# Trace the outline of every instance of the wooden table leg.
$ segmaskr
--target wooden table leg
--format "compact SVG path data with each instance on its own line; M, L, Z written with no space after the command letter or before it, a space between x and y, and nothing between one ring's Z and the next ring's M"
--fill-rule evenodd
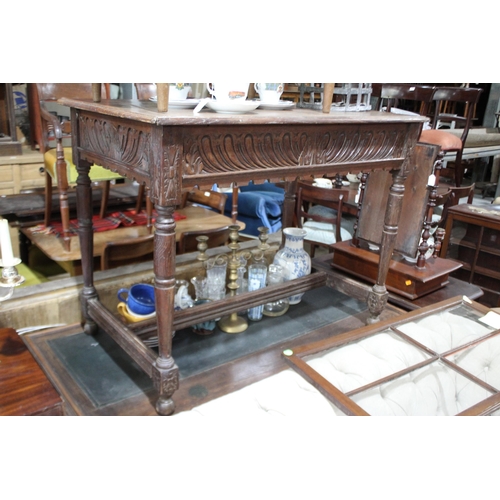
M155 221L154 269L155 279L155 298L157 311L174 311L175 282L175 222L173 216L175 207L164 207L156 205L157 217ZM161 415L170 415L175 411L175 407L172 396L179 386L179 372L172 355L173 318L171 314L157 314L158 337L159 343L159 354L152 371L152 378L159 395L156 405L157 412Z
M84 281L81 299L84 322L83 328L86 334L97 334L98 326L88 313L88 300L97 297L97 293L93 283L93 233L92 218L93 214L92 199L92 185L89 175L91 164L83 160L76 160L75 163L78 173L76 192L77 199L78 231L80 243L82 272Z
M387 302L389 294L385 285L390 263L396 240L399 219L402 207L404 191L404 185L405 177L401 176L398 170L393 173L393 183L390 189L385 216L381 242L378 272L376 282L368 296L368 305L370 316L367 320L368 325L378 322Z

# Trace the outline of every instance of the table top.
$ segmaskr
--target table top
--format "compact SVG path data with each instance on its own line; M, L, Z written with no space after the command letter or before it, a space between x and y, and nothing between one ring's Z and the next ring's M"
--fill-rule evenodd
M242 114L230 114L220 113L204 108L199 113L194 114L192 109L183 109L171 108L166 112L158 112L156 102L148 101L114 99L97 102L90 100L79 100L64 98L59 101L62 105L88 111L98 112L111 116L128 118L138 121L158 125L184 125L215 124L219 123L223 125L273 124L314 123L357 123L364 122L379 123L424 122L428 119L422 116L400 115L375 111L361 112L339 112L323 113L317 110L298 108L286 110L266 110L257 108L256 110Z
M192 231L218 228L232 224L232 218L202 207L189 205L182 209L176 209L177 213L187 217L176 221L176 241L179 241L181 233L188 231ZM71 243L69 252L64 250L62 238L52 235L34 232L33 226L20 229L24 234L51 259L57 262L81 260L80 241L78 236L71 237ZM115 229L94 233L94 256L101 256L106 242L116 240L149 235L146 225L141 226L121 227ZM236 221L243 231L246 225L242 222Z
M483 219L498 224L500 223L500 205L492 205L488 207L474 205L472 204L461 204L450 207L448 210L448 214L455 214L465 216L472 218Z

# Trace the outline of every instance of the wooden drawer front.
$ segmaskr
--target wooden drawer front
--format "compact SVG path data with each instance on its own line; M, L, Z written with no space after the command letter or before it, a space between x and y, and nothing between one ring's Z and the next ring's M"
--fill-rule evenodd
M44 179L44 174L39 170L44 167L43 163L36 163L32 164L19 165L18 167L20 171L20 177L22 182L31 181L41 182L43 185Z
M4 165L6 166L0 166L0 182L2 183L9 182L13 182L13 166L9 165Z
M0 166L0 194L4 195L13 194L19 194L22 189L41 187L45 186L45 178L43 172L40 172L40 168L44 166L42 162L35 162L37 163L13 164Z

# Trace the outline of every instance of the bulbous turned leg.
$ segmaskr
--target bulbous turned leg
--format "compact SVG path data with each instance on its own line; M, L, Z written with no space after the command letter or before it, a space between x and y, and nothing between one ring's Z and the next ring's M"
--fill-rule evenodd
M173 414L175 410L175 405L172 399L164 396L160 396L157 401L155 407L158 414L162 416L169 416Z

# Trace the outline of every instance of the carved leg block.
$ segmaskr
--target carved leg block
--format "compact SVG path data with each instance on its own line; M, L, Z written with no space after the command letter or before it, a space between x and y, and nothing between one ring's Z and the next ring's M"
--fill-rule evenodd
M152 374L152 378L155 388L159 391L159 396L156 405L156 410L159 415L168 416L174 413L175 409L175 405L172 399L172 395L179 388L179 373L178 368L175 364L172 357L166 358L158 358L153 368Z
M384 286L378 285L374 285L368 296L367 302L370 315L367 320L367 324L372 324L376 323L380 321L380 316L386 306L389 294Z

